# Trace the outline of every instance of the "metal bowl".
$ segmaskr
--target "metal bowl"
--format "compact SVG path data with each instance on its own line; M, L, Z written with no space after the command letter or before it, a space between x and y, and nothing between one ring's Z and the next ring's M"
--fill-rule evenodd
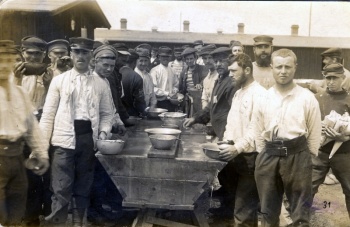
M181 129L183 124L183 122L187 115L183 113L177 112L166 112L159 115L159 116L166 126L167 125L177 125L179 129Z
M150 117L155 117L153 118L159 117L159 114L169 111L167 109L157 108L152 108L154 109L150 109L147 111L147 115Z
M121 153L122 149L123 150L125 143L123 140L97 140L97 147L100 152L105 155L113 155Z
M169 128L152 128L148 129L144 129L146 130L144 131L148 133L148 136L155 135L172 135L177 137L181 132L181 130Z
M149 136L149 137L153 147L156 149L165 150L170 150L171 148L174 144L177 138L176 136L170 135L153 135Z
M206 144L202 144L203 152L209 157L213 159L219 159L219 155L220 151L219 146L215 143L204 143Z

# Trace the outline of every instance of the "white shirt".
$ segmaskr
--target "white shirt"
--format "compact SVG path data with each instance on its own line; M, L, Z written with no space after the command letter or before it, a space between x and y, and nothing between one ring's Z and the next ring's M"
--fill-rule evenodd
M202 98L202 108L204 109L208 104L211 98L211 96L215 83L215 82L218 78L218 74L216 70L212 71L209 71L208 75L207 75L203 81L203 90L201 100Z
M232 100L232 104L228 116L227 121L226 130L224 134L224 140L233 140L235 144L235 147L239 153L246 152L252 152L256 150L255 146L254 137L248 131L252 122L252 116L254 109L256 109L259 103L261 98L266 96L267 90L255 81L245 87L237 90Z
M73 69L71 72L74 77L75 75L75 89L73 93L73 99L76 104L74 110L74 119L77 120L90 120L90 117L88 113L87 102L86 97L87 99L87 93L89 92L86 85L87 81L87 77L92 76L87 72L82 74Z
M256 62L253 62L253 76L255 81L256 81L262 86L266 89L268 89L272 87L275 83L271 67L262 67L258 66Z
M152 69L150 73L151 75L154 86L154 90L156 95L164 96L166 98L170 93L174 94L178 92L179 81L178 79L173 73L170 67L167 67L161 64L159 64L159 65L153 68Z
M136 67L135 70L135 72L139 74L142 77L143 81L143 89L145 98L146 106L149 107L156 104L157 102L154 91L154 87L151 76L150 75L147 71L143 71L143 72Z
M252 125L256 140L257 151L260 152L264 149L265 144L264 140L269 141L276 139L290 140L305 135L311 153L317 155L321 136L321 117L319 105L315 97L309 90L296 85L288 94L283 97L274 87L270 88L267 92L266 98L262 99L257 109L253 116L254 121Z

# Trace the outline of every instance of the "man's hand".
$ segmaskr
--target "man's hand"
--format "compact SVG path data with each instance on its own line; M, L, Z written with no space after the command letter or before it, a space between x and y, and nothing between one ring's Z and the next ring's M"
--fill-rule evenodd
M220 145L219 146L220 151L219 156L219 158L223 160L228 162L232 160L239 154L237 150L234 145L222 144Z
M38 159L38 163L36 167L32 170L35 174L39 175L43 175L48 169L50 165L48 159Z
M16 78L20 78L23 77L24 73L26 69L24 65L25 65L24 62L19 62L15 64L14 69L14 74Z
M99 134L99 140L106 140L107 136L107 133L103 131L102 130Z
M336 141L345 142L349 140L350 138L350 136L348 136L342 133L336 131L332 128L328 127L325 127L325 135L329 138Z
M195 88L199 90L203 89L202 88L202 85L201 84L197 84L196 86L195 84Z
M126 129L124 125L117 125L117 129L118 133L116 133L122 136L125 135L126 131Z
M188 127L192 126L195 122L195 119L193 118L186 118L184 121L183 126L187 128Z

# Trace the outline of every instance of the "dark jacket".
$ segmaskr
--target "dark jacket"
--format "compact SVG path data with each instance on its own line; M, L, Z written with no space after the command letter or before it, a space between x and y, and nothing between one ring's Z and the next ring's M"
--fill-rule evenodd
M124 106L126 107L128 114L134 116L138 116L144 114L144 113L146 106L143 89L143 78L132 69L126 66L123 66L119 71L122 75L122 82L124 90L124 97L122 97L122 101Z
M192 72L192 77L194 85L201 84L208 73L207 69L204 66L196 64L194 69ZM187 66L185 66L180 75L179 82L179 92L185 95L187 92L187 84L186 82L188 74L189 67Z
M227 121L227 117L232 103L232 99L237 89L231 77L229 77L227 73L219 78L215 83L211 99L207 107L201 110L194 114L194 118L196 123L201 123L205 124L211 121L212 126L215 133L220 140L222 140L226 125Z

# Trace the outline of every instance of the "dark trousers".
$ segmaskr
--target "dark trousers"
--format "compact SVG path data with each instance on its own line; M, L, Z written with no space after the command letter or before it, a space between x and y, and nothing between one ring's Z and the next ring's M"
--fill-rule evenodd
M52 213L44 219L52 223L61 224L66 222L68 214L68 206L70 201L73 209L87 209L89 202L89 197L91 186L93 181L94 167L95 162L94 155L94 145L92 133L93 132L80 135L76 135L76 149L67 149L60 147L54 147L51 169L51 183L53 192L52 201Z
M234 174L237 175L237 186L235 196L234 216L235 220L235 227L258 227L258 219L257 215L259 206L259 198L255 180L254 175L255 166L255 162L258 152L254 152L252 153L240 153L237 157L233 159L234 167Z
M27 190L27 179L25 170L23 164L24 159L22 155L7 157L9 156L0 156L0 225L20 225L25 213Z
M335 153L333 157L329 160L329 154L325 153L326 152L319 151L319 155L312 158L313 167L312 174L312 179L313 195L317 193L319 186L323 183L328 172L331 167L333 173L339 181L341 185L343 192L345 196L345 201L349 216L350 218L350 151L346 153Z
M262 225L264 227L279 227L279 216L281 212L281 207L284 191L290 204L291 217L293 221L293 226L309 226L310 210L312 203L312 168L311 155L306 147L306 149L298 153L289 155L285 157L274 156L267 154L266 150L262 151L257 157L256 162L255 175L261 206L261 212L263 216Z

